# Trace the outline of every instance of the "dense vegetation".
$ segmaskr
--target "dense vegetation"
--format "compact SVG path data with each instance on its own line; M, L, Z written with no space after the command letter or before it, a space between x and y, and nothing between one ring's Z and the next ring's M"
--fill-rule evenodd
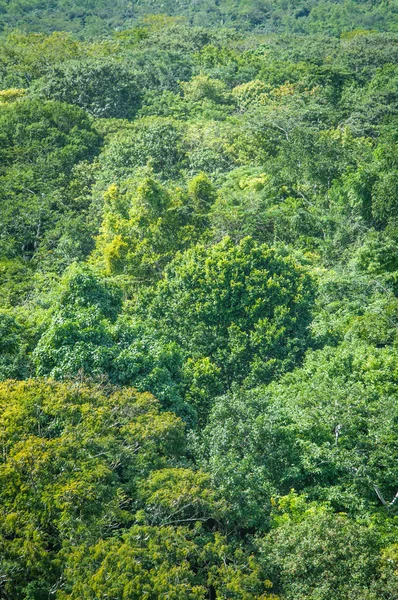
M397 0L194 0L164 0L160 3L155 0L64 0L60 2L56 0L0 0L0 29L21 28L31 31L48 32L60 30L75 32L78 36L89 37L106 33L116 28L122 29L135 25L143 16L161 13L171 16L178 16L184 18L194 25L231 26L245 31L254 30L265 33L286 31L298 33L313 33L326 32L339 35L342 31L349 31L356 28L396 31Z
M234 2L164 2L162 9L168 16L145 16L158 10L154 2L24 3L13 1L0 3L0 19L5 29L0 45L0 598L6 600L132 600L166 598L177 600L398 600L398 38L395 2Z

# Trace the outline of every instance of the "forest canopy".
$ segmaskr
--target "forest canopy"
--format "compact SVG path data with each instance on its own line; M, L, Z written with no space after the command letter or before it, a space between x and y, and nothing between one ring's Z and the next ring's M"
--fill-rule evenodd
M290 0L199 0L192 2L185 0L165 0L160 4L152 0L119 0L115 3L108 0L86 0L78 2L71 0L61 2L50 0L45 3L35 0L20 2L16 0L3 0L0 4L0 27L4 30L15 28L38 32L69 31L85 36L103 35L115 29L123 29L135 25L142 17L162 14L183 19L196 26L204 23L208 26L217 27L233 27L243 31L257 31L263 33L278 32L289 32L310 34L324 32L335 35L354 29L374 29L378 31L396 31L397 0Z
M135 2L0 2L0 598L6 600L157 600L398 600L398 27L396 2L232 0L163 3Z

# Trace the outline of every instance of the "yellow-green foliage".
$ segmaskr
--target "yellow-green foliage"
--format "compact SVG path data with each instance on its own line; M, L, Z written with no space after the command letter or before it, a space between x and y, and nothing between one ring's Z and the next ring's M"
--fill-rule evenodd
M209 474L202 471L194 471L190 469L175 468L154 471L140 486L139 493L145 505L145 515L150 524L164 525L177 524L196 520L205 522L209 520L220 521L227 513L228 507L213 488Z
M115 235L111 242L105 245L103 252L104 258L105 270L106 274L117 274L123 271L126 261L128 248L128 244L124 241L121 235Z
M232 94L240 110L244 110L257 103L261 104L265 100L270 89L270 86L259 80L254 80L235 87L232 91Z
M205 600L212 588L220 599L252 600L272 598L265 593L270 585L254 556L228 542L227 537L212 533L213 526L228 515L228 507L213 486L206 472L168 466L182 453L184 428L181 421L171 413L160 412L158 402L150 395L127 388L120 390L107 386L37 380L22 382L10 382L0 385L0 550L3 561L2 568L4 597L21 598L29 597L30 581L36 581L47 595L52 588L60 600L93 599L110 595L131 599L164 598ZM123 528L123 536L113 532Z
M0 383L0 446L2 458L0 464L0 554L5 559L4 568L5 592L8 597L18 598L29 581L36 578L49 585L57 578L61 559L60 551L63 544L67 546L95 539L131 521L132 515L129 509L137 482L152 470L167 466L168 459L181 451L183 440L183 426L180 420L172 414L159 412L159 404L149 393L140 394L132 389L119 390L109 387L91 386L81 383L59 383L49 380Z
M203 100L210 100L216 103L222 103L230 101L230 95L227 86L222 82L216 79L213 79L204 74L200 74L192 79L191 81L181 84L186 99L193 102L199 102Z
M129 274L137 280L150 281L159 278L162 269L174 256L176 252L192 244L199 236L207 224L207 213L215 198L214 188L209 180L204 174L200 174L189 183L187 190L175 187L170 190L155 179L152 173L148 172L140 180L132 179L121 187L112 184L104 195L105 207L103 221L93 260L101 261L107 275Z
M12 88L4 90L0 90L0 104L6 104L14 102L22 98L23 98L26 93L26 90L22 88Z

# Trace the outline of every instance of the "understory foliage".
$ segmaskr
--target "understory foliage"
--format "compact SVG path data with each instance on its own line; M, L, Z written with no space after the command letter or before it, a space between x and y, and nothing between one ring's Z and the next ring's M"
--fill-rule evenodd
M161 16L153 2L37 3L0 2L0 420L0 598L6 600L186 600L398 600L398 44L395 2L279 1L163 2Z

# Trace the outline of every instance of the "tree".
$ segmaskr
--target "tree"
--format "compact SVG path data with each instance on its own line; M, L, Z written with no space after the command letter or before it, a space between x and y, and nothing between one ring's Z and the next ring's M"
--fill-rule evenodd
M368 600L390 597L383 594L380 597L374 587L380 576L379 569L381 536L375 529L364 524L352 522L343 514L336 515L325 506L305 503L305 499L291 494L280 501L275 527L260 543L268 576L272 577L275 591L288 600L303 600L316 597L320 600L340 600L362 598Z
M182 361L180 349L173 343L164 343L121 314L122 296L120 289L95 275L90 268L72 265L66 272L54 301L53 309L47 316L47 326L33 351L33 360L37 376L44 376L62 380L84 376L98 378L107 378L113 383L125 386L132 385L142 391L150 391L156 394L164 406L172 409L186 418L192 419L192 415L182 401L180 389L182 375L181 370Z
M13 379L24 379L29 371L29 362L24 351L25 350L23 338L24 328L16 322L15 318L6 312L0 311L0 380Z
M53 381L31 380L26 382L9 382L0 385L0 442L3 458L0 466L1 530L0 543L3 571L0 586L2 596L16 599L31 598L37 600L49 594L51 589L57 589L66 558L76 545L96 543L97 539L110 537L114 530L132 523L138 482L155 469L163 468L182 452L183 430L181 421L170 413L160 413L157 401L149 394L140 394L131 389L120 390L76 383L57 383Z
M73 166L82 161L92 159L98 151L102 140L94 130L86 113L80 109L57 102L44 102L37 100L26 99L12 104L0 105L0 159L1 239L1 254L9 257L22 256L29 258L37 251L47 232L53 228L62 215L73 213L73 206L65 192L70 181Z
M267 381L292 368L299 359L309 342L308 327L310 323L314 286L308 273L291 259L280 255L274 250L247 238L235 245L228 238L209 248L199 245L178 256L168 267L163 278L139 310L142 316L146 312L161 327L166 337L176 341L184 350L188 357L195 359L208 358L220 371L221 382L229 386L234 381L253 385L262 381Z
M122 182L134 175L139 167L144 167L149 163L155 173L166 179L173 178L178 178L186 163L186 146L184 142L184 135L185 125L171 118L147 117L136 121L130 126L111 137L100 159L104 181L109 184Z
M228 541L224 536L207 534L197 522L196 528L190 530L186 527L164 527L134 526L124 535L101 541L95 546L78 548L70 555L67 568L65 589L58 594L61 600L76 600L82 597L93 600L100 594L111 594L131 600L166 597L176 599L204 600L210 596L225 600L277 600L277 596L267 593L272 583L263 579L263 571L254 557Z
M147 284L160 278L165 266L175 255L178 250L183 250L197 242L208 225L208 213L215 196L215 190L211 182L204 174L200 174L189 182L188 189L167 187L159 182L151 171L146 170L119 187L115 185L110 186L104 196L105 201L103 222L100 235L97 239L97 247L93 257L99 260L105 270L106 274L129 275L139 284Z
M130 67L113 59L106 58L96 59L91 59L68 61L56 66L44 76L35 82L30 91L31 95L38 97L76 105L85 110L95 117L133 118L140 106L141 100L141 94L136 75Z
M202 467L212 473L215 483L233 507L237 523L244 527L266 528L272 496L287 494L291 488L306 492L311 499L329 500L335 510L348 512L354 515L371 513L378 510L394 513L396 509L397 449L395 444L397 404L396 352L389 347L378 349L356 341L333 348L328 347L307 355L304 365L277 382L248 391L237 390L217 400L211 412L202 441Z

